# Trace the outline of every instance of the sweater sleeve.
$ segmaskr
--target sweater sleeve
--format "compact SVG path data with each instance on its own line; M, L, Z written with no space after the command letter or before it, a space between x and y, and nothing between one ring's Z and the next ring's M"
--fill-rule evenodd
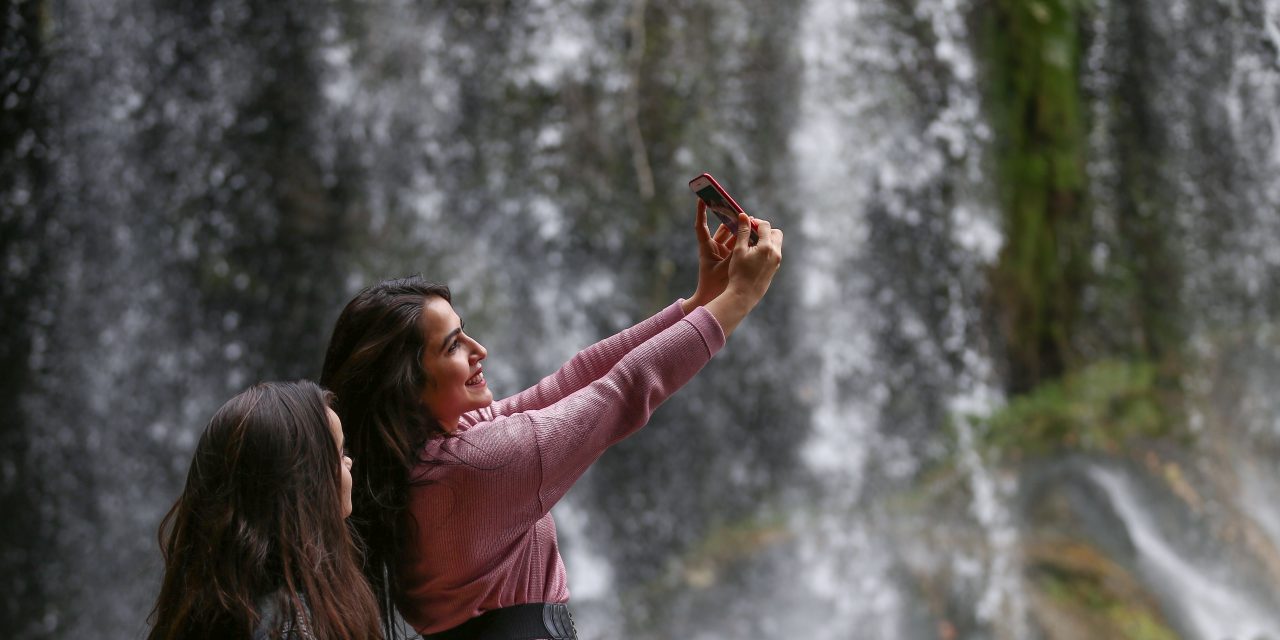
M678 300L654 316L582 350L554 373L546 377L537 384L515 395L499 400L486 409L466 415L462 418L469 424L547 407L605 375L616 363L635 348L685 317L681 307L682 300Z
M720 325L706 309L700 307L684 319L629 352L605 375L545 410L531 412L529 418L534 430L541 466L541 479L538 496L542 513L548 512L597 458L608 448L642 427L656 408L695 375L724 345L725 337Z
M442 450L435 453L465 463L451 468L468 479L457 483L457 491L450 503L469 504L470 528L481 527L490 531L519 531L547 513L572 485L606 449L642 427L656 408L689 380L724 346L725 336L715 317L701 307L625 354L605 374L549 406L503 417L468 428L460 437L447 439Z

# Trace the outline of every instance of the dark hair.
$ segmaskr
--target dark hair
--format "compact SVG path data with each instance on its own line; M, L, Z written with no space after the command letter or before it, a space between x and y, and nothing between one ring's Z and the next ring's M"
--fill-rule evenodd
M331 431L327 410L333 395L309 381L257 384L226 402L211 419L197 446L183 493L165 517L158 533L166 567L161 590L151 617L150 640L251 637L267 607L275 608L282 626L305 627L305 631L318 640L380 637L376 599L360 572L359 553L344 520L340 452Z
M395 636L393 600L398 591L396 561L412 519L406 514L409 479L419 449L429 438L446 432L420 403L421 393L428 380L420 358L424 344L423 307L430 296L452 301L448 287L413 276L385 281L361 291L343 310L335 326L324 361L321 383L338 394L335 410L343 421L347 442L356 462L353 467L353 524L366 546L364 572L377 596L387 638Z

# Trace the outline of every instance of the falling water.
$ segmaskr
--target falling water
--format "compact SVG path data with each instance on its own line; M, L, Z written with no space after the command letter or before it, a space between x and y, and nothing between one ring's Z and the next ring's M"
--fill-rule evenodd
M1150 572L1150 580L1168 592L1172 614L1183 619L1188 635L1199 638L1260 638L1280 628L1280 619L1265 598L1260 602L1256 595L1232 584L1213 567L1196 566L1195 562L1165 539L1147 511L1127 485L1125 479L1112 471L1096 469L1090 475L1107 493L1127 527L1139 552L1139 561L1144 570Z
M649 426L605 456L555 511L583 637L1054 638L1062 610L1042 586L1044 555L1087 546L1106 558L1102 574L1132 581L1136 603L1184 638L1279 637L1280 512L1268 499L1279 485L1280 407L1272 391L1280 380L1280 185L1279 181L1280 1L1199 4L1109 0L1089 3L1081 81L1089 103L1089 192L1100 237L1130 223L1134 165L1172 239L1163 248L1184 267L1167 286L1190 344L1182 385L1193 443L1011 462L989 447L990 417L1007 404L987 282L1004 242L985 99L980 3L958 0L708 4L582 0L515 3L171 3L119 0L12 4L3 10L36 24L26 45L42 63L5 71L4 170L5 327L14 326L3 360L23 373L0 389L14 411L3 428L4 528L4 634L19 638L140 636L159 576L153 531L180 485L196 435L218 403L255 379L315 376L326 334L343 301L371 280L415 272L450 282L459 310L489 349L488 377L499 393L529 385L581 347L691 292L695 274L687 179L706 169L787 231L787 264L768 298L699 377L657 413ZM1090 259L1100 269L1119 261L1130 246L1099 241ZM1127 157L1138 122L1155 159ZM1123 331L1129 310L1101 309Z

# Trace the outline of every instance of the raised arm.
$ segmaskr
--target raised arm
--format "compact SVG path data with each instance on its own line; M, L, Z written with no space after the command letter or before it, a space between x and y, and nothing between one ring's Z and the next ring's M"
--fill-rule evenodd
M549 510L603 451L644 425L655 408L676 390L688 382L723 345L727 337L764 296L781 262L783 233L764 220L758 220L759 243L749 246L750 223L743 213L736 244L726 261L727 285L709 304L690 313L688 317L627 354L606 376L547 409L530 415L539 451L542 478L539 496L543 511Z
M462 502L482 511L474 517L500 519L516 529L548 512L588 467L608 448L643 426L658 406L693 377L722 348L729 332L751 311L765 293L781 261L782 232L759 219L759 244L748 247L745 236L734 249L727 287L715 299L627 352L607 373L552 404L475 426L447 444L482 480ZM742 229L750 230L745 220Z
M637 346L647 341L685 316L682 306L683 301L678 301L644 321L597 343L581 351L554 373L544 378L537 384L517 394L495 402L489 409L490 415L469 416L473 421L488 420L547 407L605 375L620 360Z
M713 316L705 308L699 308L683 320L629 353L605 376L549 408L530 414L541 462L540 502L543 512L548 511L604 451L642 427L659 405L690 380L724 345L725 335Z
M651 318L583 350L554 373L522 392L496 402L487 409L463 418L471 424L549 406L603 376L627 353L701 306L714 300L726 290L736 239L726 226L721 225L713 235L708 229L705 204L699 199L695 221L695 234L698 246L699 272L697 287L693 295L668 307Z
M431 457L461 462L453 472L469 474L473 480L457 485L468 493L456 497L460 504L467 504L477 522L488 522L508 531L518 531L550 510L580 475L610 446L642 427L656 408L697 373L724 344L724 335L714 317L705 308L701 308L625 354L607 373L552 405L475 425L457 437L438 442L442 448Z

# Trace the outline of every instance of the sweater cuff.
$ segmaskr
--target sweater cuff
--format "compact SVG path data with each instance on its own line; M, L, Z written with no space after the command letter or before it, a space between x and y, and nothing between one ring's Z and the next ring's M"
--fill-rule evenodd
M668 324L668 326L685 317L686 315L683 310L683 303L687 300L684 298L678 298L677 300L662 311L658 313L666 319L669 315L671 320Z
M699 306L683 319L688 322L697 330L707 348L708 358L712 357L725 345L726 339L722 327L715 317L705 307Z

